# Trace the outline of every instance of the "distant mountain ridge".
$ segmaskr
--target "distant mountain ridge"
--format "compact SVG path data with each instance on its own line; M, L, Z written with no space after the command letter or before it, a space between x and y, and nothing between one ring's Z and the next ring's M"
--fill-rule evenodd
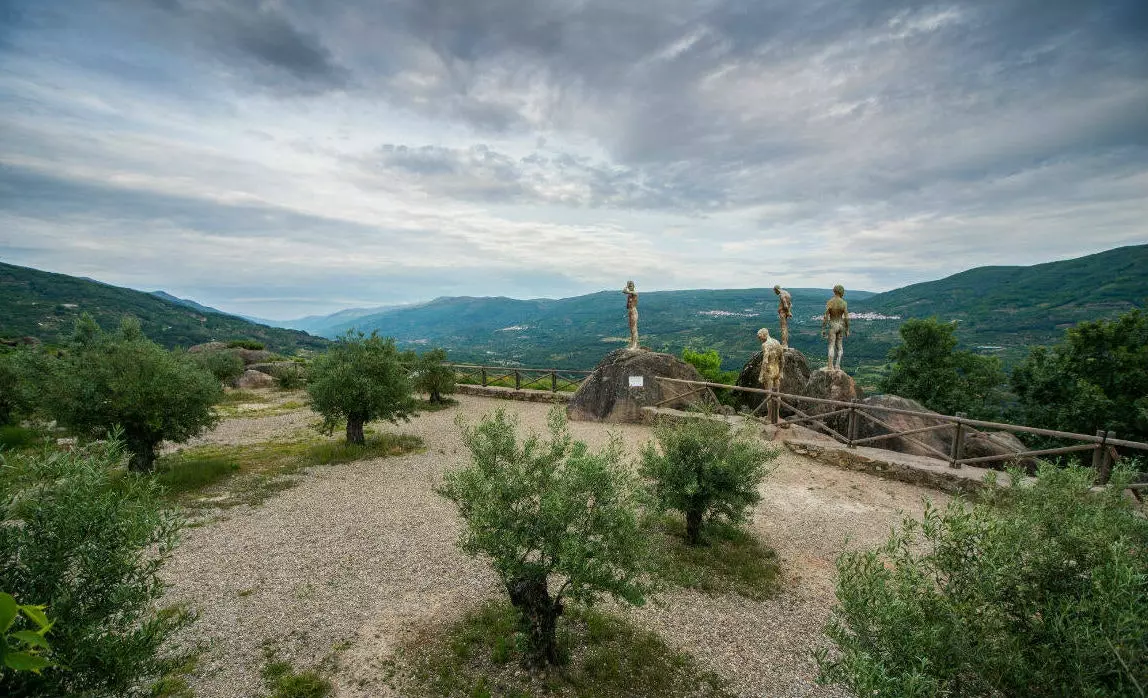
M146 335L165 347L188 346L215 340L252 339L261 341L271 350L289 354L299 349L320 349L329 342L304 332L260 325L163 292L155 294L115 286L97 281L7 264L0 264L0 337L34 336L48 343L60 343L70 335L75 320L81 313L89 312L104 329L113 329L126 314L138 318Z

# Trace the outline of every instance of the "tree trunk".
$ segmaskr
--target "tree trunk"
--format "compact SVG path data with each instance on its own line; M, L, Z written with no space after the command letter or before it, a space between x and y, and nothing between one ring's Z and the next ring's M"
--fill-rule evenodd
M430 392L429 402L436 404L443 402L442 398L440 394L436 389L432 389Z
M346 429L346 439L348 443L361 445L365 443L364 428L364 421L361 417L353 416L348 418Z
M703 513L700 508L694 508L686 512L686 532L689 543L696 546L700 541L703 518Z
M149 473L153 471L156 458L155 448L156 444L146 440L129 440L126 444L131 455L128 466L130 471L142 473Z
M545 576L522 578L511 580L505 584L512 604L519 613L522 629L526 636L528 648L527 664L538 667L558 664L559 658L556 637L556 622L564 609L560 600L552 600L549 595Z

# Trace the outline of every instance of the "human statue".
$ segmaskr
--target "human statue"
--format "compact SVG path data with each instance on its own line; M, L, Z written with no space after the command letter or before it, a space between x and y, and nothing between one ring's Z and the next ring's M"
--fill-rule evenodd
M757 339L762 342L762 360L759 375L760 382L765 390L780 391L781 381L783 377L783 367L784 349L780 342L770 336L768 329L762 328L757 331ZM769 418L771 423L776 423L778 419L779 407L779 398L775 396L769 396Z
M623 293L627 295L627 306L630 337L628 348L631 350L635 350L639 349L638 329L638 294L635 289L634 281L629 280L623 290Z
M836 285L833 289L834 296L827 301L825 312L822 319L822 336L828 338L828 369L840 371L843 354L843 339L849 335L850 331L847 304L844 298L845 288L841 285Z
M778 314L780 326L781 346L788 347L789 335L788 323L792 315L792 298L790 293L776 284L773 289L778 298Z

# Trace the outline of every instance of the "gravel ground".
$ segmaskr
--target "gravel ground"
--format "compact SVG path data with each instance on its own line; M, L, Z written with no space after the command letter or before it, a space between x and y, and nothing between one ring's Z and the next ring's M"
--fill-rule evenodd
M518 415L523 426L544 431L547 405L461 396L458 408L423 415L393 429L422 437L428 446L424 453L312 469L302 483L253 508L233 508L226 518L190 530L163 573L172 585L165 603L188 603L201 613L189 636L207 646L191 683L199 698L246 697L260 694L261 647L268 642L299 668L317 664L334 667L338 697L394 696L380 681L380 666L408 629L452 617L471 604L501 592L486 564L463 556L454 546L460 524L452 506L432 491L442 472L465 464L467 455L453 421L459 412L472 421L500 406ZM782 449L774 473L766 480L752 526L780 553L786 590L766 602L681 591L662 596L659 603L625 612L730 681L743 696L826 696L839 693L814 685L815 668L809 653L822 642L820 630L833 602L833 559L848 545L868 545L883 539L902 511L920 514L922 496L944 501L943 494L825 466ZM315 415L303 410L270 417L228 420L199 442L232 444L283 437L315 421ZM604 443L609 431L619 434L632 455L651 435L642 426L573 423L574 434L592 445Z

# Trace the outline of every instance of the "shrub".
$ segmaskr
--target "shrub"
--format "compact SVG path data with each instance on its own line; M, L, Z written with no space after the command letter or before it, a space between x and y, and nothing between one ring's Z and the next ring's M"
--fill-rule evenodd
M181 522L174 512L164 507L159 486L152 479L119 470L125 455L116 441L94 444L74 452L43 451L32 455L2 455L5 497L0 502L0 586L18 598L44 603L55 622L51 634L51 652L45 656L63 667L57 671L4 677L5 696L74 696L111 697L146 695L141 687L165 673L170 664L158 652L171 633L189 621L185 614L156 613L153 607L165 588L157 573L175 545Z
M585 444L572 439L563 413L557 408L550 413L548 440L533 435L519 444L515 421L501 410L483 420L474 428L463 426L463 438L473 457L471 466L447 475L441 493L456 504L465 523L459 546L468 554L489 556L518 614L526 646L526 662L535 665L557 664L556 624L568 599L590 605L607 595L633 604L643 604L645 589L641 579L648 561L647 542L638 522L636 481L621 464L622 453L619 441L599 452L591 452ZM548 585L552 575L562 579L556 590Z
M221 383L230 383L244 373L245 365L242 359L235 352L227 351L208 351L188 355L195 364L208 371Z
M124 441L132 455L130 466L134 471L150 471L154 464L156 448L163 440L182 442L201 433L218 421L210 408L222 398L222 389L215 377L183 355L173 354L147 339L140 330L138 321L126 317L116 334L104 334L89 315L78 320L75 340L68 354L56 367L49 397L49 411L62 424L85 436L104 437L117 427L121 428Z
M227 347L233 349L238 348L256 351L260 351L265 349L265 343L255 340L245 339L243 340L234 340L227 342Z
M428 351L418 357L414 365L414 386L416 390L428 394L430 402L440 404L446 402L443 396L453 394L456 389L455 373L453 368L444 364L447 357L445 350L440 348Z
M279 388L285 390L297 390L305 387L307 381L305 368L301 365L296 363L292 363L287 365L276 366L273 370L273 375L276 379Z
M52 649L46 636L52 625L45 613L43 606L31 605L21 605L9 594L0 592L0 683L6 670L38 673L42 670L53 666L52 662L42 655Z
M1132 696L1148 684L1148 521L1132 511L1122 494L1130 473L1123 469L1102 492L1089 492L1094 474L1086 469L1057 469L1044 465L1034 486L1020 484L1020 473L1013 472L1013 485L989 491L985 502L970 508L956 500L942 512L928 506L921 522L909 518L878 550L847 552L838 559L837 608L825 631L839 649L831 659L824 650L818 654L822 681L843 684L859 695L911 696Z
M671 423L663 422L654 429L656 443L648 442L641 455L641 475L651 481L651 494L659 509L679 511L685 516L687 537L691 544L700 543L703 524L708 521L723 520L732 525L744 523L749 511L760 499L757 488L767 473L767 466L778 454L766 446L749 430L735 430L725 421L707 416Z
M50 368L52 361L50 357L34 349L21 349L15 351L0 353L0 426L15 424L21 419L32 416L40 405L40 393L43 387L45 373Z
M366 423L378 419L396 422L409 419L415 408L406 370L400 362L400 356L392 339L383 339L373 332L369 337L353 330L343 335L322 355L313 362L307 387L314 410L324 417L323 428L329 435L339 421L346 420L346 438L349 443L363 444L365 440L363 428Z
M686 347L682 353L682 360L696 368L704 380L711 382L732 385L736 384L739 375L739 371L721 371L721 358L718 352L713 349L706 351L696 351ZM721 404L734 404L738 395L733 390L715 389L715 396Z

